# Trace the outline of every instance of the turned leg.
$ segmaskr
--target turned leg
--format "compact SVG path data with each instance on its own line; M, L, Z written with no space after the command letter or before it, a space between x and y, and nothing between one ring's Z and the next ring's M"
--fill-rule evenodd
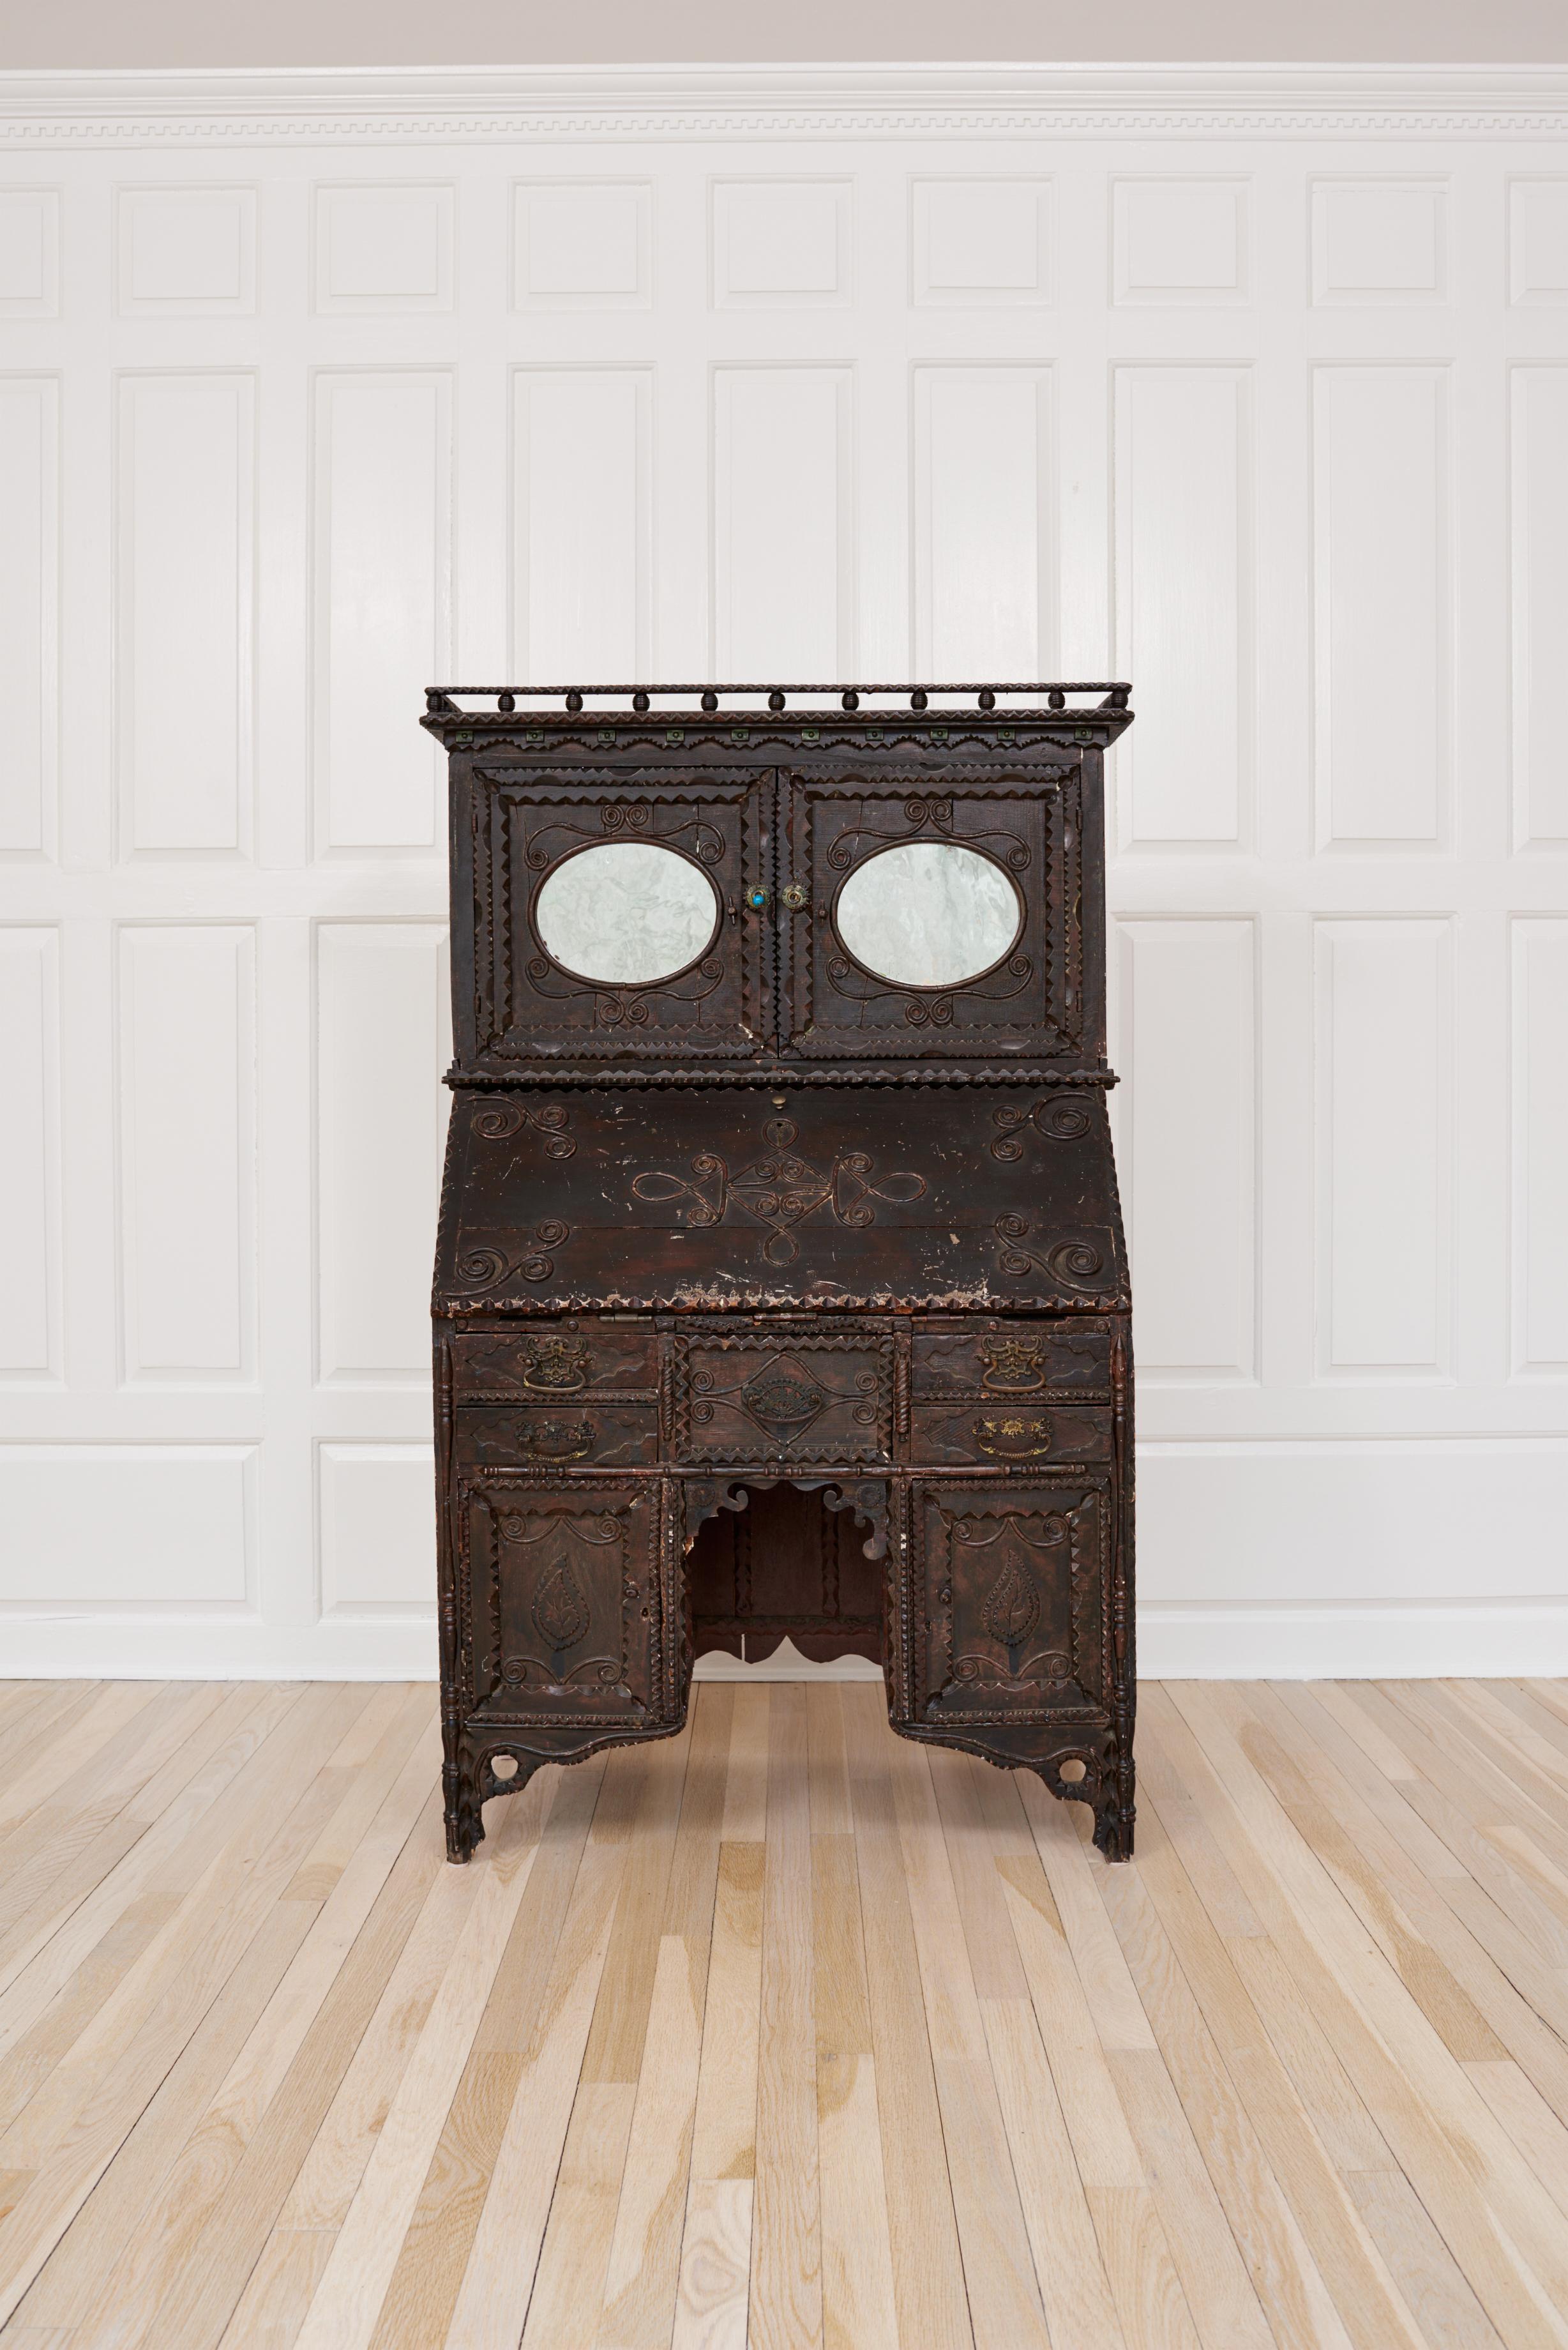
M443 1771L447 1861L466 1865L484 1834L481 1803L473 1782L472 1762L462 1757L449 1760Z
M1095 1844L1109 1862L1131 1860L1134 1848L1135 1804L1135 1765L1130 1752L1109 1757L1104 1772L1096 1807Z

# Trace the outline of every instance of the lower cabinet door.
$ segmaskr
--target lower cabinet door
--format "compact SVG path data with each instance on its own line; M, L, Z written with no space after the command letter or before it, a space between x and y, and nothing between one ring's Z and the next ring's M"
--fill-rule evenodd
M485 1471L460 1488L461 1534L472 1643L475 1721L510 1728L650 1729L663 1719L659 1480L587 1476L549 1477Z
M1103 1724L1108 1721L1111 1495L1107 1471L1062 1469L1019 1477L916 1481L912 1495L913 1553L909 1587L912 1711L915 1721L956 1731Z

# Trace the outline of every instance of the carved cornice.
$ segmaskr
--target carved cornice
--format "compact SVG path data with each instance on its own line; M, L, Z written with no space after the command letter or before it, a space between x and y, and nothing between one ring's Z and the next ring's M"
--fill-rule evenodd
M549 140L930 137L1199 137L1272 140L1282 137L1561 137L1568 128L1568 68L1502 66L936 66L654 67L100 73L15 72L0 75L0 145L16 150L241 145L537 142Z

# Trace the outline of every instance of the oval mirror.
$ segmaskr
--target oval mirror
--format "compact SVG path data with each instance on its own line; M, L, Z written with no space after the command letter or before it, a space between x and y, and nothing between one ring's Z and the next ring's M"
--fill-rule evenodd
M710 877L687 857L651 842L620 842L598 844L567 858L549 873L536 895L534 926L551 958L576 975L604 985L643 985L671 976L699 958L715 936L722 909Z
M1002 960L1019 938L1023 919L1023 904L1013 882L992 858L958 844L922 842L901 845L872 854L854 869L839 892L834 915L838 933L846 948L867 971L903 985L947 988L980 975Z

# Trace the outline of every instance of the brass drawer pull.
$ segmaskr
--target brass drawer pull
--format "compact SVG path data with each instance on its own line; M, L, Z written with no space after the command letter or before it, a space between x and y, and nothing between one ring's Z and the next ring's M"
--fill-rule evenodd
M1010 1460L1033 1459L1052 1451L1054 1440L1051 1423L1045 1419L981 1419L974 1421L971 1434L976 1450L993 1457Z
M548 1419L535 1423L527 1419L517 1424L517 1440L521 1450L548 1461L556 1462L584 1459L594 1450L597 1434L594 1422L586 1419L573 1423Z

